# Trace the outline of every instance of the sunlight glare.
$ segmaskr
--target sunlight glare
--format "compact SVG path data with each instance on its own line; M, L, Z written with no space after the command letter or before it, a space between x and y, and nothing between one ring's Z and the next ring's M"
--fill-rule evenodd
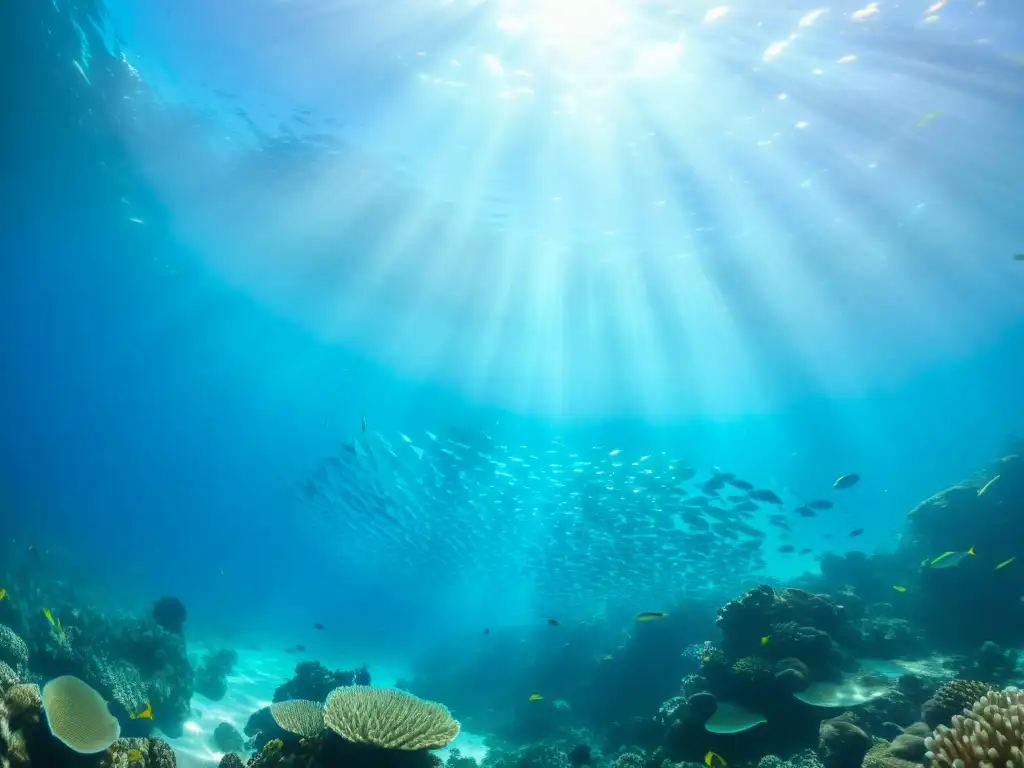
M546 43L563 49L574 50L588 47L606 42L618 32L625 31L629 22L627 7L623 0L537 0L528 3L511 1L506 3L507 12L498 20L498 27L510 35L517 35L532 31Z

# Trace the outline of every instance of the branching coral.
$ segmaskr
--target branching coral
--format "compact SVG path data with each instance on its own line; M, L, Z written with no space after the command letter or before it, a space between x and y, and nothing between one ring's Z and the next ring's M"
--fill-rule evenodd
M1024 694L1014 687L998 692L992 691L983 696L961 715L954 716L950 727L940 726L926 742L927 756L934 766L942 768L990 768L994 766L1021 766L1024 762Z

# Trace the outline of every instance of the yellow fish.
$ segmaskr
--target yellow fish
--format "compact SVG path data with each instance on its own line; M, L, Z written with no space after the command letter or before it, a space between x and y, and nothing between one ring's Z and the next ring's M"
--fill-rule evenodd
M7 593L7 592L6 588L0 588L0 601L1 601L6 597Z
M614 659L614 656L611 654L609 654L605 656L603 660L605 661L609 661Z
M1015 555L997 565L994 570L998 570L1010 564L1015 560Z
M658 612L642 612L636 615L636 620L642 622L662 619L667 617L668 613Z
M982 488L977 491L977 494L980 498L1001 476L1002 475L997 475L984 484Z
M153 720L153 715L152 708L150 703L147 702L141 711L130 715L130 719L144 719Z
M543 696L542 695L537 693L534 693L529 696L529 701L538 701L543 700Z
M55 625L54 617L51 612L48 608L43 608L42 611L45 617L51 625Z
M760 638L760 644L763 646L767 645L770 641L771 637L771 635L767 635Z
M704 764L709 768L713 768L713 763L717 760L720 767L722 768L726 768L727 764L725 760L718 754L709 750L704 757Z
M905 593L906 591L906 587L898 585L894 585L893 588L896 591L901 593Z
M138 749L129 749L127 753L127 758L131 764L138 763L142 761L142 752Z
M941 112L935 111L926 114L916 123L917 127L923 127L933 120L941 115Z

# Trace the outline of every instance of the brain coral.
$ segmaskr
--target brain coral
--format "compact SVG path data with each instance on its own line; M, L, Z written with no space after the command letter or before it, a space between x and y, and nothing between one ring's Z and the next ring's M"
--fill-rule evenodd
M990 768L998 766L1009 768L1024 765L1024 757L1021 747L1024 742L1024 694L1013 687L1002 691L992 691L983 696L961 715L953 717L951 727L939 726L932 737L926 739L927 755L933 766L944 768Z
M442 748L453 740L459 732L459 724L444 705L424 700L400 690L380 687L357 686L336 688L328 697L324 712L325 725L350 742L371 744L382 748L410 750Z
M92 754L105 751L118 739L120 732L119 722L109 713L106 702L100 694L84 682L72 676L62 676L48 682L41 693L47 720L54 735L72 750L82 754Z
M967 680L953 680L942 685L923 706L922 711L923 719L933 728L946 724L953 716L961 713L988 692L990 686L982 682Z

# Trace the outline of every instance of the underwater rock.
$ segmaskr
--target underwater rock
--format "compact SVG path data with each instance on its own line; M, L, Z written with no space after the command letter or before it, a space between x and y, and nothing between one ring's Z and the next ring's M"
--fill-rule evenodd
M249 718L243 730L244 734L249 738L249 744L252 749L259 751L263 749L265 745L271 741L279 741L283 742L297 740L297 736L286 731L277 724L271 713L270 707L264 707L253 713Z
M227 677L231 672L237 660L237 654L234 650L226 649L222 649L208 654L195 673L195 691L209 699L217 701L223 698L227 691Z
M871 741L867 733L847 719L839 717L821 721L819 729L819 741L818 750L825 768L859 768L864 757L871 745Z
M590 765L595 761L592 752L592 748L587 744L581 744L575 746L568 754L569 762L573 768L581 768Z
M777 683L785 690L791 693L803 692L811 684L810 672L806 664L798 658L792 657L785 657L776 663L774 669L774 676Z
M903 733L895 738L889 745L889 750L891 754L899 758L915 762L919 762L923 760L927 750L924 737L910 733Z
M477 768L477 761L471 757L463 756L458 748L451 748L448 752L448 756L444 764L446 768Z
M893 753L888 742L878 741L873 744L862 761L861 768L920 768L921 763L904 759Z
M897 689L902 693L919 709L929 697L933 695L938 686L937 681L911 673L900 675L897 682Z
M306 661L297 664L293 678L280 686L275 691L273 697L274 702L296 699L325 702L329 693L336 688L354 685L355 673L351 671L332 671L316 661Z
M245 768L246 765L238 754L230 753L223 757L218 764L218 768Z
M177 597L166 596L158 599L154 604L152 610L152 617L157 624L166 630L175 634L183 635L183 626L187 618L187 612L183 603Z
M217 751L224 753L239 752L244 749L244 739L241 733L231 724L227 722L222 722L217 725L212 736L212 741Z
M716 697L712 694L708 692L698 692L687 699L686 704L694 720L702 725L715 714L718 708L718 703Z

